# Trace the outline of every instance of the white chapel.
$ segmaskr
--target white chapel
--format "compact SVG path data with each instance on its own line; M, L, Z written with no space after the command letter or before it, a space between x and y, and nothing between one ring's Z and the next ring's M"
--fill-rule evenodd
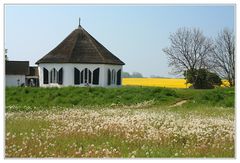
M94 38L79 24L78 28L68 35L60 44L47 54L35 63L38 65L39 77L39 87L50 87L75 86L92 86L111 87L120 86L122 82L122 67L125 63L123 62L109 51L100 43Z

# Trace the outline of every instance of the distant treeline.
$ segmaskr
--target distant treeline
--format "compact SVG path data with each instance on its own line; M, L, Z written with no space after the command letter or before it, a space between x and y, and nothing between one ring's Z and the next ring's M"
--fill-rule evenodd
M128 72L122 72L122 77L125 78L146 78L139 72L134 72L131 74ZM170 78L168 77L159 76L155 75L151 75L150 78Z
M131 74L127 72L122 72L122 77L125 78L143 78L143 75L142 74L138 72L134 72Z

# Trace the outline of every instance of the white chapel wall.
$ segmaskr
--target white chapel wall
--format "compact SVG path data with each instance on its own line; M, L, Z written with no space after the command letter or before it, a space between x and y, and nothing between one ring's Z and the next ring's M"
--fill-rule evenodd
M108 70L109 68L111 72L113 69L117 72L120 68L122 73L122 66L120 65L115 65L105 64L104 66L103 77L102 75L103 79L102 78L103 82L103 86L106 87L113 87L118 86L116 84L112 84L109 86L108 83ZM122 78L121 79L122 81Z
M47 84L43 84L43 68L45 68L50 72L54 67L58 72L60 68L63 68L63 82L62 86L75 86L74 83L74 67L78 68L81 71L86 68L88 68L92 73L96 68L100 68L99 77L99 84L98 86L106 87L108 86L107 83L108 75L107 77L108 69L112 70L113 69L117 70L116 71L116 72L120 69L122 69L122 66L120 65L99 64L83 64L61 63L43 63L39 64L39 82L41 87L58 86L60 85L56 84L50 84L52 83ZM115 85L111 85L109 86L113 86ZM81 85L79 86L84 86L82 85ZM50 75L49 78L50 80Z

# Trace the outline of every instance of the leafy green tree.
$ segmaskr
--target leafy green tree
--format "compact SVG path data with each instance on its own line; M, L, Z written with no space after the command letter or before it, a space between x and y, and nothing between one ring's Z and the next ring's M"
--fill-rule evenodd
M187 80L187 83L191 83L195 89L211 89L215 87L215 86L219 86L223 83L222 82L220 78L217 74L210 72L206 69L191 69L186 71L185 70L184 75Z

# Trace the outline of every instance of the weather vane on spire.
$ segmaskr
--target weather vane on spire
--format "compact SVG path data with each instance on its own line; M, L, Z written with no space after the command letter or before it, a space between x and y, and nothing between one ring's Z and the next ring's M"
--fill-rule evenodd
M79 27L78 25L79 29L81 27L80 23L81 19L79 16Z

